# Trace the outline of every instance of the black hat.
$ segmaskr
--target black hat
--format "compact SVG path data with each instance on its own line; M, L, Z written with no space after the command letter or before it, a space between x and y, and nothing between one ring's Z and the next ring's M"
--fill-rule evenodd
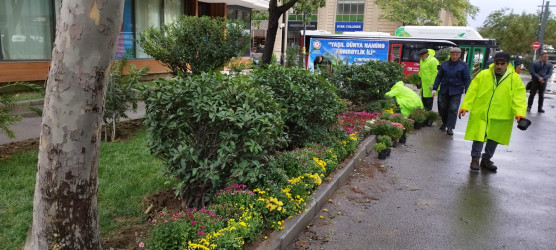
M421 49L418 53L420 54L418 55L428 54L429 53L428 49Z
M531 121L525 118L522 118L518 123L517 127L521 130L525 130L531 125Z
M510 55L508 53L504 52L497 52L494 57L494 61L501 60L505 60L503 61L509 62L510 58Z

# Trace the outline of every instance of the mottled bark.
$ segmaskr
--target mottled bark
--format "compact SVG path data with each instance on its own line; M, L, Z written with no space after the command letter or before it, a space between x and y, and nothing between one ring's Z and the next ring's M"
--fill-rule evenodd
M100 140L100 132L109 66L113 57L122 21L123 9L123 0L64 0L57 21L56 37L45 97L34 199L33 224L24 249L101 249L98 219L97 201L98 181L98 163Z

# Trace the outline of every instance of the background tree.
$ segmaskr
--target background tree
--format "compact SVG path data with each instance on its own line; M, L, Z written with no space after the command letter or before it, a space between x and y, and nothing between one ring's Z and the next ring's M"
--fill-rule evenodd
M138 107L139 96L137 89L140 78L146 75L149 69L148 67L138 68L133 64L128 64L128 59L125 57L116 62L111 66L109 82L107 87L106 100L104 107L105 111L103 116L105 135L105 139L107 142L107 128L110 124L112 128L111 141L115 141L116 131L116 123L120 121L123 118L128 118L126 111L131 110L136 111ZM123 71L127 65L127 74Z
M265 45L263 52L262 60L262 64L270 64L272 60L272 56L277 33L279 25L279 20L282 15L286 13L286 11L296 5L296 12L301 12L299 11L305 10L306 13L310 13L314 12L317 8L325 6L326 0L285 0L281 1L282 5L278 6L278 0L269 0L268 19L268 25L266 38Z
M540 26L540 12L536 14L530 14L524 13L520 14L516 14L511 10L505 8L494 11L487 17L479 31L482 36L496 39L498 45L500 45L501 49L511 54L528 54L532 52L531 45L533 42L537 40L537 33ZM543 42L552 45L556 44L556 33L552 32L545 32ZM550 14L545 31L551 31L556 30L556 19Z
M232 58L237 56L248 48L250 39L248 34L244 32L244 27L238 22L227 22L220 18L186 16L182 16L170 25L164 25L160 28L150 28L140 34L139 42L147 54L160 61L171 69L174 74L181 72L185 74L189 71L193 74L199 74L224 67Z
M38 170L35 187L32 227L24 249L101 249L98 218L97 200L98 180L98 163L101 123L109 66L114 54L122 21L124 1L74 0L64 0L60 9L51 65L47 84L42 122L38 161Z
M468 15L474 18L478 12L479 9L475 6L471 5L467 0L376 0L375 2L383 12L380 17L393 22L401 22L405 25L440 25L441 21L439 14L442 9L451 12L455 19L455 26L462 26L467 24L466 19Z

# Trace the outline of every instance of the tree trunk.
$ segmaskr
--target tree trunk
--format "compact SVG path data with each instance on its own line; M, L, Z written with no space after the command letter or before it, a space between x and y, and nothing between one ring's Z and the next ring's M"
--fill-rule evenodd
M271 10L271 8L269 8L269 16L267 32L265 43L265 46L263 50L262 64L264 65L272 63L271 62L276 38L279 25L279 19L281 15L281 13L279 13L275 10Z
M97 204L98 176L98 162L101 125L109 66L115 52L115 47L122 22L124 0L64 0L58 17L55 43L53 51L45 98L34 199L33 224L24 249L101 249Z
M277 5L277 0L270 0L269 3L269 10L268 8L269 16L268 25L266 38L265 42L265 46L263 52L262 61L262 65L270 64L271 63L274 46L279 25L279 17L283 14L295 4L300 0L290 0L280 6Z

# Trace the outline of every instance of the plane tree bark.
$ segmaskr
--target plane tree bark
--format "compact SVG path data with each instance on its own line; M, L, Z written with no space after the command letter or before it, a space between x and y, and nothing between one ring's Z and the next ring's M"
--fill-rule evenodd
M100 131L109 67L114 54L122 21L124 0L64 0L62 4L57 22L56 37L47 84L42 122L34 199L33 222L24 249L101 249L97 204L98 176L98 163L100 140Z

